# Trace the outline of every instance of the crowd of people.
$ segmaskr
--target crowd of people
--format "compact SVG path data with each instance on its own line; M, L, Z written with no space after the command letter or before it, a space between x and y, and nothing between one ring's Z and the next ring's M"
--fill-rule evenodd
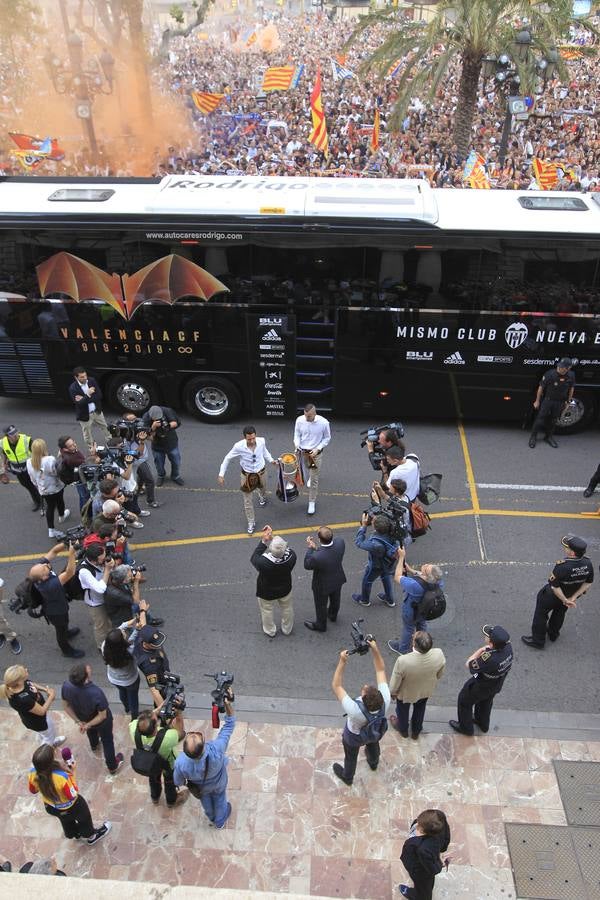
M399 15L388 23L372 26L347 48L356 22L318 14L300 17L276 16L276 38L270 50L259 49L260 44L239 36L259 33L265 22L258 17L207 24L206 40L199 41L197 33L171 40L169 56L156 63L151 73L155 95L178 100L190 119L187 137L150 150L154 162L141 172L136 167L136 147L113 141L101 142L99 160L94 161L83 146L68 154L62 163L45 162L36 172L40 174L100 175L136 175L196 174L424 178L437 187L464 188L464 160L452 138L461 62L453 59L443 84L432 102L425 96L413 97L403 121L393 128L389 118L397 96L397 80L401 67L383 77L360 68L380 45L390 27L402 29L406 21ZM501 163L498 151L506 107L506 92L492 79L481 81L472 135L472 147L485 161L485 169L492 187L522 189L536 187L532 167L534 158L563 165L556 189L600 191L600 136L598 132L598 56L578 55L577 48L592 39L586 32L572 28L567 81L556 76L542 87L528 120L513 122L506 159ZM323 106L327 124L330 151L326 157L307 140L311 129L310 96L318 66L321 70ZM303 66L298 86L286 91L261 92L262 76L268 66ZM190 96L195 91L224 95L217 108L209 115L198 112ZM10 96L13 78L8 68L0 71L0 93ZM375 110L379 110L381 131L378 149L370 146ZM332 61L340 60L353 76L333 79ZM5 145L2 160L5 173L17 170Z

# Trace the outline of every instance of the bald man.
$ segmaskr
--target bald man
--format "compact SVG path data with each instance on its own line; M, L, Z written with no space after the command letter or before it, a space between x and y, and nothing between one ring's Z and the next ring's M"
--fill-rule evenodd
M80 628L69 628L69 607L64 585L75 575L76 569L75 547L69 544L67 568L57 576L52 569L52 562L57 555L65 549L64 544L60 543L49 550L45 557L31 568L28 576L32 586L32 594L36 600L36 594L40 596L43 613L48 622L55 628L57 644L65 657L74 658L80 658L84 656L84 652L71 646L70 639L79 634Z

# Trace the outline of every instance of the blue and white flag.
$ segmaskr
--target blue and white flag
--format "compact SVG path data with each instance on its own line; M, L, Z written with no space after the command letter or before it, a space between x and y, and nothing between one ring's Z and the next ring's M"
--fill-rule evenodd
M335 59L331 57L331 62L332 74L334 81L343 80L347 78L357 78L358 76L348 68L341 64Z

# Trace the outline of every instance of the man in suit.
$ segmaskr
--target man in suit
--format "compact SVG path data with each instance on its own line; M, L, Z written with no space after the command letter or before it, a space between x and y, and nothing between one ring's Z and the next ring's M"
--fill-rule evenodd
M304 624L309 630L323 632L327 631L327 619L332 622L336 621L340 605L341 589L346 580L343 565L343 559L345 551L345 541L340 538L334 538L332 530L328 527L322 525L317 532L319 546L311 536L306 539L308 547L304 561L304 568L313 571L312 583L316 621L305 620Z
M92 426L97 425L102 432L106 444L112 438L101 407L102 401L102 394L99 386L95 379L88 376L84 367L78 366L73 370L74 380L69 387L69 394L75 405L77 421L81 424L84 441L91 450L94 444L92 432Z
M431 635L425 631L415 631L412 640L412 652L399 656L394 667L390 681L391 698L396 700L396 716L390 716L390 724L407 739L409 732L409 713L412 704L412 716L410 722L412 739L417 740L422 729L427 701L432 694L444 672L446 661L442 650L434 647Z

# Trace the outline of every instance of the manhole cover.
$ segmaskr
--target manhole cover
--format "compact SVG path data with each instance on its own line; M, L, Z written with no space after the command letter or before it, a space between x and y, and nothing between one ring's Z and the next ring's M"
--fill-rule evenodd
M581 900L587 896L575 854L569 827L508 823L505 826L509 851L515 880L517 896L524 898L535 898L535 900Z
M571 825L600 826L600 762L584 762L560 760L553 760L561 798L565 811L567 822Z

